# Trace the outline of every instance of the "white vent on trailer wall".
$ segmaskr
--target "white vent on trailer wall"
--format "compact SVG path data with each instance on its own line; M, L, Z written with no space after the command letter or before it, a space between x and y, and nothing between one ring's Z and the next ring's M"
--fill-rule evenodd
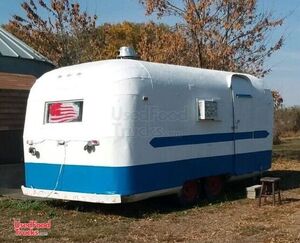
M217 102L212 100L198 100L197 104L198 106L198 120L216 120L217 118L217 112L218 114L217 106Z

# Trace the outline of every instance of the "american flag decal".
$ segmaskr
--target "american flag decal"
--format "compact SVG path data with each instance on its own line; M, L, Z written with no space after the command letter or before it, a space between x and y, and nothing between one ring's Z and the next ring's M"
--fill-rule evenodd
M60 102L48 104L48 123L59 123L77 121L81 120L81 114L82 101L80 102Z

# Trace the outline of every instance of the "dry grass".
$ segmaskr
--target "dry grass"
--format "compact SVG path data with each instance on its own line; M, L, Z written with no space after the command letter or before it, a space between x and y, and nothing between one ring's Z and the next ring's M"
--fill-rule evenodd
M283 195L283 204L274 207L269 203L259 208L254 200L245 199L244 192L245 187L241 183L229 185L223 198L213 204L205 201L191 208L185 209L179 208L171 197L167 197L148 200L142 202L123 205L99 205L82 203L55 201L22 201L0 198L0 242L36 241L55 242L120 242L128 241L149 242L160 241L175 242L292 242L300 242L300 159L289 159L300 147L300 138L296 139L286 139L284 144L274 148L278 156L274 160L273 167L269 174L282 177ZM25 222L32 220L43 222L52 219L52 227L48 236L31 238L14 236L12 218L18 218Z
M300 131L295 132L293 131L286 131L282 133L281 136L283 140L287 138L299 138L300 136Z

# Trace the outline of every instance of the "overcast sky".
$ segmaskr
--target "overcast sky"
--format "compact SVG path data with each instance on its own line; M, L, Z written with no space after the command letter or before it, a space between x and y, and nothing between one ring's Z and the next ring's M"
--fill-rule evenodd
M278 32L274 34L274 38L283 33L285 36L285 42L283 48L276 54L269 59L267 63L272 68L272 72L265 78L265 87L279 90L283 97L285 106L300 105L300 0L259 0L259 8L263 10L271 10L275 16L282 17L287 16L284 26ZM143 8L138 2L138 0L79 0L82 9L86 10L91 14L95 14L99 16L98 25L105 22L116 23L124 21L139 22L143 22L151 20L157 21L155 17L145 17ZM6 24L13 14L17 14L22 15L23 13L20 4L23 0L0 0L0 24ZM158 20L168 24L173 24L177 21L175 17Z

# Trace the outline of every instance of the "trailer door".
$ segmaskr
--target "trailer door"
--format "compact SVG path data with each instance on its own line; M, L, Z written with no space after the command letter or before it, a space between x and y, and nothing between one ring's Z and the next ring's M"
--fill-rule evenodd
M233 116L233 123L232 130L233 128L234 148L234 166L236 174L241 174L251 172L251 164L249 164L249 160L248 155L252 148L253 144L253 132L254 128L253 125L254 113L255 115L253 102L254 88L250 80L246 76L234 75L232 78L231 86L232 92Z

